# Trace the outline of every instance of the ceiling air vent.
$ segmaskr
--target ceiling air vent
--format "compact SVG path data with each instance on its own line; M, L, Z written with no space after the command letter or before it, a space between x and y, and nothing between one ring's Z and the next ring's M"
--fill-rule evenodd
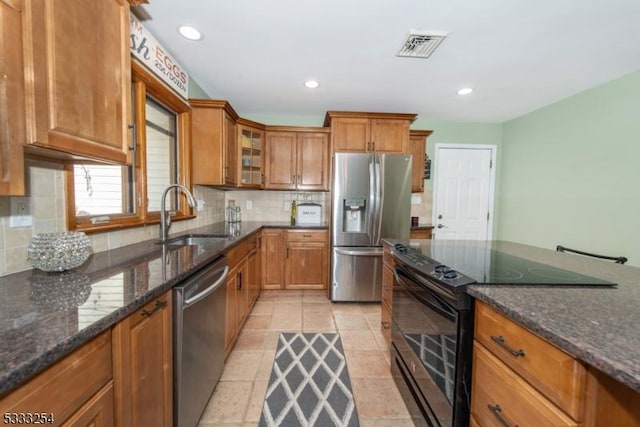
M447 35L447 32L439 31L416 31L412 30L396 55L400 57L405 57L428 58L444 39Z

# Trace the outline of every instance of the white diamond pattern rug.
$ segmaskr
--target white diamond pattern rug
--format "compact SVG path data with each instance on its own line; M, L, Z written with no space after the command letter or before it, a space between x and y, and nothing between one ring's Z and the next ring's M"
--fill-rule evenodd
M303 426L359 426L358 418L352 392L342 345L339 334L335 333L282 333L279 337L278 346L265 398L259 426L264 427L280 426L284 427Z

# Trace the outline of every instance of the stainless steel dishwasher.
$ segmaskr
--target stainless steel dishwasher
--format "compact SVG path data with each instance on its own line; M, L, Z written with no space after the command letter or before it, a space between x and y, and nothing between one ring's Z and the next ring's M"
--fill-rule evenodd
M174 288L174 426L179 427L192 427L196 426L219 379L224 366L224 350L226 299L226 288L225 284L228 271L227 259L223 256L201 270L182 284Z

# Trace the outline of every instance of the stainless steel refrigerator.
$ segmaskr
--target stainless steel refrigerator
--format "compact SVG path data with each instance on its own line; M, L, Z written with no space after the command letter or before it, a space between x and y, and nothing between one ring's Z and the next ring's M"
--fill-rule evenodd
M411 166L412 160L410 155L398 154L340 153L334 154L332 189L332 252L331 301L353 301L364 302L381 300L382 268L382 238L392 238L409 239L410 226Z

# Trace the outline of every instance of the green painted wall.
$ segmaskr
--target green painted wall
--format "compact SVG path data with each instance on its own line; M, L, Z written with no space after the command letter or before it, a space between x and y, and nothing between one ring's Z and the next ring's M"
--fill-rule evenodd
M190 76L189 80L189 84L188 93L189 98L204 99L209 99L210 97L194 79Z
M554 248L558 244L591 252L629 257L629 264L640 266L640 116L640 71L566 99L503 124L503 140L499 165L501 185L497 201L500 219L497 230L497 238L550 248Z

